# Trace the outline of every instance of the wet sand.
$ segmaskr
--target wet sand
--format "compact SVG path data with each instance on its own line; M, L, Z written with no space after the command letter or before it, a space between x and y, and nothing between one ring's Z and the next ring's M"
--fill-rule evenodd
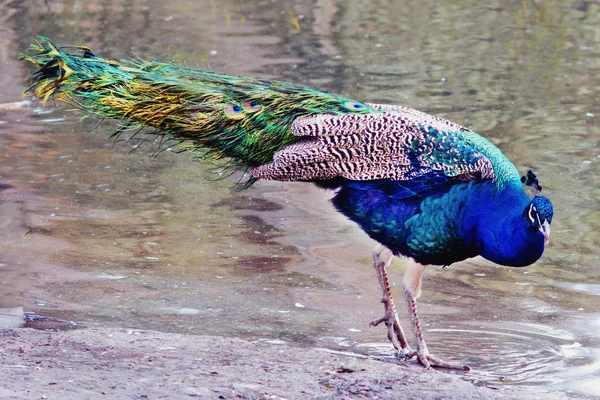
M187 335L124 329L92 328L54 332L25 328L0 331L0 399L155 399L166 398L239 399L426 399L536 399L541 395L523 390L477 387L448 372L426 371L414 361L396 364L323 349L297 347L283 341L271 340L248 341L235 338ZM567 397L545 394L544 399L559 399Z

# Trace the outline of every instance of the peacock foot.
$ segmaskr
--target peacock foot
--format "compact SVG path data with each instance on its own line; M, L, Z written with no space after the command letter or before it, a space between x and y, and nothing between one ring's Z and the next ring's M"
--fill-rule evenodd
M375 320L370 323L371 326L376 326L383 322L387 325L388 333L387 337L397 351L399 357L406 359L408 354L412 353L403 330L400 324L396 308L392 296L386 271L386 267L390 264L392 257L391 251L382 245L378 245L373 251L373 265L377 273L379 282L382 290L382 301L385 310L383 317Z
M396 311L390 312L390 308L388 308L385 299L381 301L386 305L386 312L381 318L374 320L369 324L372 326L377 326L381 323L384 322L388 330L387 337L397 351L398 357L406 360L412 358L415 352L408 345L401 327L399 321Z
M433 367L462 370L466 371L470 371L471 369L468 365L464 365L459 363L451 362L446 361L431 355L426 348L425 350L420 350L414 351L407 355L407 358L417 357L418 361L427 369L431 369Z

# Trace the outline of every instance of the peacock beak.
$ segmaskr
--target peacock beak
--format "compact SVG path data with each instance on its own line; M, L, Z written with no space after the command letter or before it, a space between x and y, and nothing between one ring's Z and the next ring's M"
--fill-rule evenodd
M539 231L543 234L545 239L545 243L548 244L550 239L550 231L551 233L550 225L548 221L544 221L544 222L539 229Z

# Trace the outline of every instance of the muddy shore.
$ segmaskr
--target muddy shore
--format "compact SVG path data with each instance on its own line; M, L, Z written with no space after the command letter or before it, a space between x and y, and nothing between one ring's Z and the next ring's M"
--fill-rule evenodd
M468 399L534 399L540 395L521 390L501 389L475 386L450 373L438 371L426 371L414 361L396 364L323 349L297 347L281 341L249 341L233 338L187 335L123 329L91 328L62 331L44 331L27 328L0 331L0 398L5 399L174 399L191 398L214 399ZM546 399L564 397L544 395Z

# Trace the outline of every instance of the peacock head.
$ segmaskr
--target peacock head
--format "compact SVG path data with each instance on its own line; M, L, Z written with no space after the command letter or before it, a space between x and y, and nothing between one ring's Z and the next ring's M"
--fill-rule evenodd
M531 170L527 170L527 175L522 177L521 180L524 184L532 189L534 197L526 209L525 214L529 228L533 230L539 230L543 235L547 244L550 236L550 226L554 212L552 203L549 199L541 195L542 188L535 174Z
M546 243L548 243L550 235L550 224L551 224L554 212L552 203L548 198L541 196L535 196L526 209L526 217L530 228L538 230L543 234Z

